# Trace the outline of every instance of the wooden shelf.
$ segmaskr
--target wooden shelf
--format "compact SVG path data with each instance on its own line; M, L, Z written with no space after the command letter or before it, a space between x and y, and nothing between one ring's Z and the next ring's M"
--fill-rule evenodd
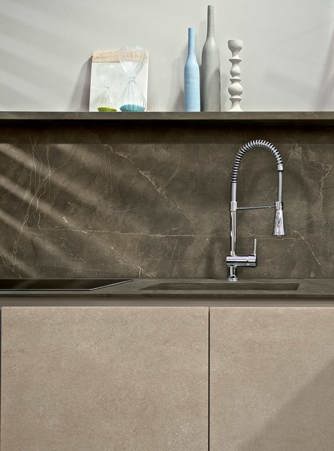
M252 112L232 113L228 112L210 113L158 112L132 113L109 113L87 112L0 112L0 123L17 122L50 122L54 121L59 122L85 122L89 121L96 122L104 122L108 121L113 122L123 122L127 121L132 122L162 122L169 121L174 122L235 123L235 124L242 123L284 124L288 123L305 124L334 125L334 112Z

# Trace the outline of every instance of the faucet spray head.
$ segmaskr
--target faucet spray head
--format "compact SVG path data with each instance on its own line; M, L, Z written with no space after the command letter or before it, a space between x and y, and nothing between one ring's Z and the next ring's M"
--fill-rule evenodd
M275 205L275 211L274 226L273 235L276 236L285 236L284 221L283 209L283 205L282 202L276 202Z

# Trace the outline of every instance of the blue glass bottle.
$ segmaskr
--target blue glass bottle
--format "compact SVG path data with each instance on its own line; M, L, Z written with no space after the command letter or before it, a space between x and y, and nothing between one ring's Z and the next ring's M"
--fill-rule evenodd
M200 111L200 72L199 67L196 56L195 29L193 28L188 28L188 54L184 70L184 103L185 111L190 112L196 112Z

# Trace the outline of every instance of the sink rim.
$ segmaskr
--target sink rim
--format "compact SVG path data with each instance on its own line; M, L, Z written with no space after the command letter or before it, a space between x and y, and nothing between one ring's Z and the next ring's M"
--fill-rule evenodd
M249 291L253 292L260 291L276 292L283 291L296 292L300 287L300 283L293 281L290 282L286 281L243 281L231 282L223 280L224 281L182 281L160 282L145 286L140 290L163 291L226 291L230 292L234 291L238 292L243 291Z

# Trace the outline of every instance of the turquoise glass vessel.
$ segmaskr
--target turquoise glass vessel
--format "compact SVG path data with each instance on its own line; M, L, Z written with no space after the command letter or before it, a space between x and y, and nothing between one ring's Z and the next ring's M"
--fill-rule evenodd
M188 28L188 53L186 62L184 70L184 107L186 112L200 112L200 71L196 56L196 43L195 28Z

